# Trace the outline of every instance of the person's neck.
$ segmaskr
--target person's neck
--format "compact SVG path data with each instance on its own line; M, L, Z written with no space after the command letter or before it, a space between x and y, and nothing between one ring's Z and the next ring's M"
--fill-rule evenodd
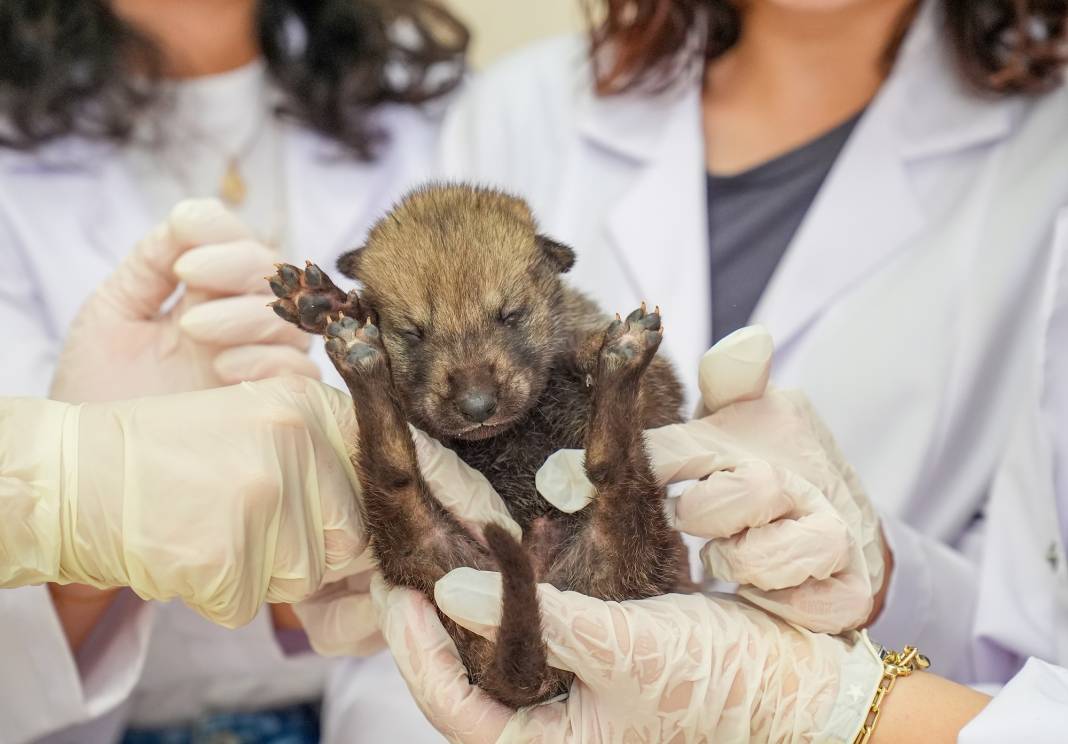
M706 72L704 100L710 167L717 171L730 172L743 169L813 139L859 111L874 97L885 76L884 54L914 0L865 0L830 9L798 9L756 0L745 6L742 37L728 53L710 63ZM728 142L734 129L753 131L750 142Z
M259 56L260 51L255 32L256 0L113 0L114 11L159 46L163 59L163 75L169 78L184 79L224 73L248 64Z

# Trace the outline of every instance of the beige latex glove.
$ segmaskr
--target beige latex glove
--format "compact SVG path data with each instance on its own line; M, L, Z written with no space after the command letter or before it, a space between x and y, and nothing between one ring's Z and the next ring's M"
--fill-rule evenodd
M708 540L701 552L711 576L740 584L739 593L755 604L810 630L835 633L862 626L869 618L885 580L884 546L878 519L857 476L802 392L766 389L773 345L765 329L751 326L727 337L707 352L701 363L700 381L707 417L646 432L647 446L658 480L664 484L700 479L671 504L676 528ZM583 507L593 492L583 472L583 451L567 450L553 454L536 476L539 492L567 512Z
M814 742L851 744L865 717L883 668L865 636L853 633L848 640L796 629L738 600L691 595L674 595L618 603L607 602L541 585L538 592L550 665L576 673L568 698L516 712L500 704L470 684L456 650L430 603L419 592L388 587L378 578L373 589L384 636L418 705L432 724L452 742L472 744L535 742L627 743L632 742ZM435 595L437 606L459 624L492 639L500 612L500 576L494 573L458 568L437 583Z
M362 605L348 593L314 596L323 587L371 567L357 502L360 489L346 446L358 432L349 396L308 378L292 376L212 390L125 402L73 405L41 400L0 400L0 531L0 587L47 582L75 582L100 587L129 586L146 599L180 598L209 620L232 628L251 620L264 602L294 603L312 597L320 612L311 612L305 628L314 646L370 649L377 632L369 597ZM464 510L467 519L500 520L506 509L490 488L459 494L470 482L453 457L438 451L424 462L445 506ZM331 598L343 603L331 609Z
M311 338L264 308L269 301L262 277L272 272L276 255L252 239L250 230L213 198L179 202L165 222L155 227L86 302L71 327L57 367L50 398L75 402L127 399L148 395L188 391L287 373L318 377L318 367L305 356ZM184 294L170 310L162 308L182 280L186 283Z

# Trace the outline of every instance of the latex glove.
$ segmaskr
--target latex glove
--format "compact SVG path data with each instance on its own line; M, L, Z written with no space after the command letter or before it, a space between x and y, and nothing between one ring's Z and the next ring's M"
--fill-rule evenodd
M801 392L766 389L773 347L769 333L754 326L728 336L706 353L701 364L700 382L706 411L713 411L701 419L646 432L647 448L658 480L663 484L701 479L670 504L677 529L708 539L701 553L706 568L713 577L740 584L739 593L753 603L810 630L835 633L862 626L871 616L886 579L885 547L877 517L853 468L848 464L825 425ZM569 450L553 454L537 475L538 490L549 500L569 512L584 506L593 492L583 472L583 451Z
M64 350L59 359L50 397L73 402L112 400L199 389L286 373L318 377L318 368L305 354L311 338L267 311L263 277L272 271L273 253L251 239L251 231L214 199L181 201L167 219L151 231L88 300L71 325ZM172 308L163 309L183 278L186 290Z
M325 586L371 567L357 500L360 490L347 447L358 433L349 396L308 378L288 377L205 391L125 402L72 405L40 400L0 400L0 558L0 586L72 581L97 587L129 586L143 598L163 600L179 597L210 621L233 628L251 620L264 602L294 603L311 597ZM466 484L455 476L455 462L443 455L428 474L448 508L458 502L448 494ZM505 509L491 489L460 498L468 514L496 520ZM331 630L313 620L305 628L313 643L337 644ZM373 616L364 625L347 627L357 639L375 635Z
M513 712L470 684L455 648L430 603L416 591L386 587L379 579L373 590L385 637L414 698L431 723L453 743L527 742L808 742L851 743L863 722L883 668L865 636L854 634L848 639L812 633L788 625L740 601L699 595L673 595L619 603L606 602L541 584L539 590L543 630L551 665L577 674L567 699ZM464 627L492 639L500 613L500 576L493 573L458 568L436 584L435 600L442 611Z

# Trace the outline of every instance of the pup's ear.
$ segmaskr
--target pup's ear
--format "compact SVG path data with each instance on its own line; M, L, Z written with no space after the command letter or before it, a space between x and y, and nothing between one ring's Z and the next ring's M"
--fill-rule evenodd
M565 244L561 243L543 235L537 235L536 239L540 249L550 264L560 273L566 273L572 268L575 262L576 258L574 250Z
M361 255L365 247L361 246L351 250L341 255L337 262L337 269L344 275L353 279L357 279L361 260Z

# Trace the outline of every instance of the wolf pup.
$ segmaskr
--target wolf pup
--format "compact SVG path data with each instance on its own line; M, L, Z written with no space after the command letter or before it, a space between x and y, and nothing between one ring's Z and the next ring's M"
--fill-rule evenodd
M359 427L358 470L370 543L387 582L416 588L432 599L435 582L452 569L465 566L502 572L503 615L495 644L442 618L474 682L512 708L535 704L567 691L572 675L547 666L535 589L539 581L607 600L645 598L686 586L684 547L662 512L663 491L656 482L643 446L642 429L680 421L681 389L667 361L655 355L663 334L659 313L643 306L622 319L605 317L592 302L560 280L576 260L572 249L539 234L526 202L498 191L461 185L431 185L410 193L374 226L365 245L340 257L338 269L361 283L361 292L344 293L310 261L304 270L284 264L270 280L277 314L308 332L325 335L327 353L352 392ZM492 483L525 533L522 545L498 525L487 525L480 540L435 500L419 472L409 422L441 440ZM560 448L586 449L586 471L597 493L588 506L573 515L558 512L536 492L534 475L548 456Z

